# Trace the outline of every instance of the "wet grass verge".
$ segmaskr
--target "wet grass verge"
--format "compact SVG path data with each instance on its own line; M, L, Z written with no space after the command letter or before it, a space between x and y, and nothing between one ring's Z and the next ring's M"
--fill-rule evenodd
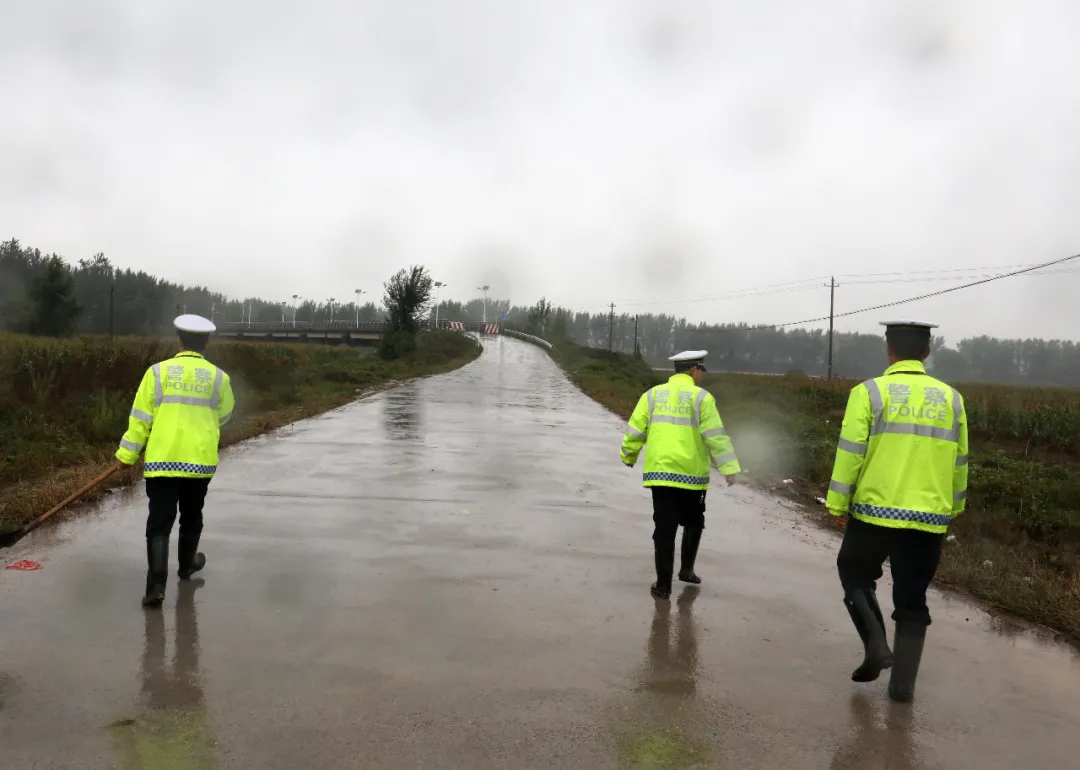
M1057 630L1076 642L1080 635L1080 390L957 384L966 400L971 441L968 510L951 525L937 582L971 594L1013 614ZM804 502L809 516L824 524L837 525L820 502L828 485L847 396L855 381L748 375L710 374L703 384L713 394L742 463L754 485ZM585 393L623 417L628 417L642 392L668 377L629 356L557 342L551 355Z
M175 353L175 342L167 339L82 337L64 341L0 334L0 444L5 449L0 459L0 526L25 523L65 498L112 463L117 443L124 432L136 388L146 367ZM214 342L206 357L229 372L237 404L233 419L223 432L223 447L348 403L363 394L404 379L436 374L458 368L479 356L477 341L455 332L436 332L421 336L415 353L394 362L350 348L314 345ZM142 477L137 467L117 475L96 494Z

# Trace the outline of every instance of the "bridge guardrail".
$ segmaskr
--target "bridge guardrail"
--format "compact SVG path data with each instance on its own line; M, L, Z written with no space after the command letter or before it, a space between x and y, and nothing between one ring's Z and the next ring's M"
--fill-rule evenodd
M283 322L279 321L241 322L229 321L217 323L218 330L228 332L259 331L323 331L327 330L348 331L384 331L389 327L386 321L362 321L358 323L350 320L340 321L305 321L293 322L287 320ZM445 330L465 330L474 327L478 330L482 328L481 324L439 320L438 328ZM435 326L430 322L423 322L420 327L426 330Z
M503 328L502 333L512 336L542 347L549 350L553 347L551 343L539 337L514 330Z

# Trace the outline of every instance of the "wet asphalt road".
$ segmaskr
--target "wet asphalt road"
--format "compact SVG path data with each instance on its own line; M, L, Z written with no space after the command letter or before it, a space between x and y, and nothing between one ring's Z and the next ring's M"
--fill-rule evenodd
M397 388L226 452L206 505L204 585L180 591L173 577L163 612L142 611L144 494L142 486L116 494L95 511L44 531L3 554L4 564L26 557L44 563L41 572L0 572L0 768L537 768L1076 768L1080 751L1080 657L1071 649L1010 627L961 600L937 594L915 705L891 706L883 686L850 683L860 648L842 604L834 568L835 538L803 524L799 514L745 488L713 489L698 570L706 583L667 605L648 597L651 574L650 510L639 476L617 460L622 423L575 390L540 350L507 338L489 339L482 359L457 372Z

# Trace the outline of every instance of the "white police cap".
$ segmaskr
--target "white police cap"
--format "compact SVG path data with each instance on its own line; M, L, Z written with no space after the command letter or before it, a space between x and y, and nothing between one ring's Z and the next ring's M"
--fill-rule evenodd
M892 328L906 328L921 329L927 331L938 327L938 325L930 322L911 319L898 319L900 320L883 321L879 323L887 329Z
M682 362L701 361L708 355L708 352L704 350L699 350L695 351L684 351L668 358L668 360L676 363Z
M179 331L202 334L209 334L216 331L216 326L209 320L196 314L185 314L174 319L174 327Z

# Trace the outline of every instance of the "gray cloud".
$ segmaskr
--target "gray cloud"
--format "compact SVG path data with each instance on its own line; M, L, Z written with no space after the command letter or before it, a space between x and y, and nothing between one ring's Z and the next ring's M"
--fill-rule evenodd
M786 321L823 314L829 300L820 280L806 291L704 302L701 297L837 274L841 311L956 284L938 271L1041 261L1079 250L1080 106L1073 95L1080 59L1074 44L1080 10L1061 2L790 0L766 4L660 0L527 1L230 2L95 3L48 0L5 7L0 67L16 76L0 80L0 235L78 258L103 249L115 262L242 295L330 297L359 286L376 293L390 272L412 263L426 263L459 299L484 282L520 303L545 296L578 309L677 312L698 320ZM1080 321L1067 311L1080 283L1079 272L1013 280L893 311L936 318L949 338L978 333L1080 337ZM841 329L872 329L879 314L841 320Z

